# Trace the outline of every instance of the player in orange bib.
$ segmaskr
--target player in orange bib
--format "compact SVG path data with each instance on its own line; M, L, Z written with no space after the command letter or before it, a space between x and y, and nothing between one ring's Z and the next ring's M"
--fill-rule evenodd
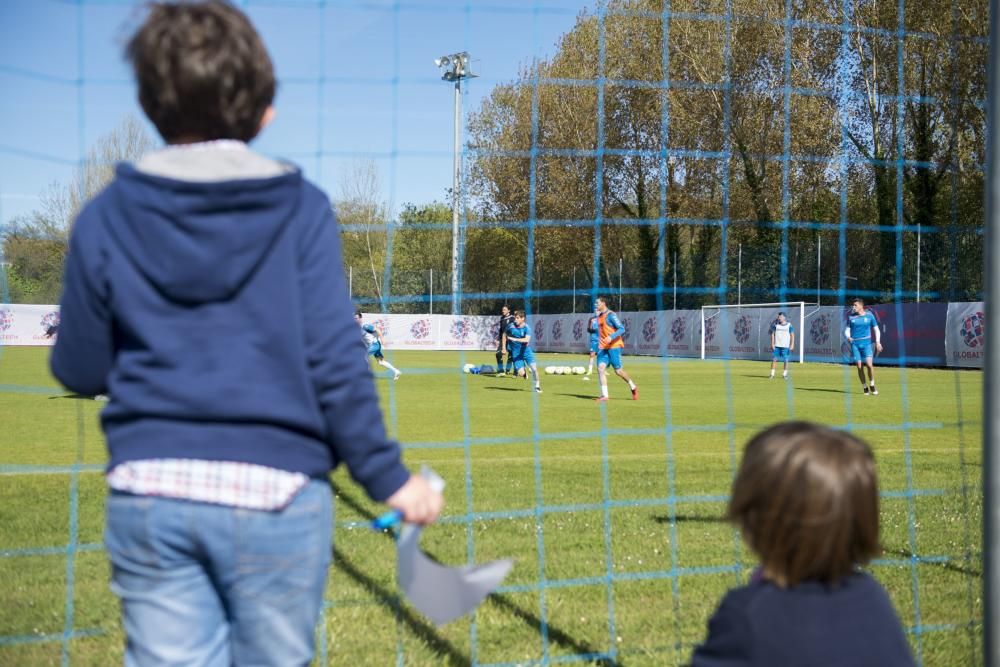
M596 399L600 403L608 400L607 376L606 371L608 365L612 366L616 375L628 384L631 391L633 400L638 400L638 390L636 385L622 367L621 351L624 346L623 336L625 332L625 328L615 313L609 309L605 297L598 297L596 302L598 317L598 332L599 336L597 358L598 368L601 390L601 396Z

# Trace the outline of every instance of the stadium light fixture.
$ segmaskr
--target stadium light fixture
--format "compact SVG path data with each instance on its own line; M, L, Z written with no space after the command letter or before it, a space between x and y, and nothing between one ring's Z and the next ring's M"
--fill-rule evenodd
M459 220L461 200L460 195L460 152L461 130L461 81L478 76L470 70L471 58L466 51L439 57L434 60L435 66L443 70L441 79L455 85L454 105L454 154L452 200L452 265L451 269L452 305L452 314L459 314L459 297L460 289L458 253L459 255Z

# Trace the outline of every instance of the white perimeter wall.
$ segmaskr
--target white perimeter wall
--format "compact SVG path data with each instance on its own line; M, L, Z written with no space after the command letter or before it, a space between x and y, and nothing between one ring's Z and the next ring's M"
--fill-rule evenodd
M780 310L784 310L795 327L797 346L804 343L807 361L843 362L847 347L843 335L845 311L842 307L807 307L804 331L799 331L798 308L788 308L706 310L706 316L714 314L706 323L706 357L769 360L769 326ZM374 324L382 331L387 349L402 350L494 350L496 345L499 316L366 314L365 322ZM627 330L624 353L629 354L687 357L700 357L701 310L677 310L670 311L618 312ZM982 368L985 344L983 302L948 304L941 359L950 366ZM586 330L589 313L554 315L534 315L528 318L534 333L533 347L539 352L587 353L590 338ZM51 345L53 340L45 338L45 328L58 322L58 306L0 304L0 345ZM894 333L882 331L883 341Z

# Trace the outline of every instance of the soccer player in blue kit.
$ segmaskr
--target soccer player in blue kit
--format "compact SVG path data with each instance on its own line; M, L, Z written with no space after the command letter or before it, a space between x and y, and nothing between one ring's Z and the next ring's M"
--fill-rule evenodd
M506 330L506 339L511 345L510 355L514 361L514 368L517 375L526 377L526 367L530 369L535 380L535 389L536 393L542 393L535 357L530 345L532 333L530 327L525 320L525 313L519 310L514 313L514 324Z
M870 312L866 312L864 301L859 298L853 301L853 311L849 318L848 324L845 330L845 335L850 345L854 363L856 364L858 375L863 387L864 394L878 395L874 378L872 343L872 331L874 331L875 350L880 353L883 349L880 340L880 330L875 316ZM868 383L866 381L862 361L867 365L868 373Z
M390 370L394 373L393 380L398 380L402 373L385 359L382 353L382 338L381 333L373 324L362 324L363 313L358 309L354 315L355 321L361 326L363 338L369 355L375 358L379 365Z

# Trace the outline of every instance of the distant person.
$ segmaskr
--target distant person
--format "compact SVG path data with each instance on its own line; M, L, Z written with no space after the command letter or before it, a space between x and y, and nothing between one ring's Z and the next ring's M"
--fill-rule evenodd
M330 558L333 520L329 474L342 461L369 496L400 511L407 522L434 522L442 507L442 497L404 467L398 445L387 437L344 280L338 228L328 198L295 167L252 152L247 145L274 117L275 74L262 40L245 15L227 2L155 2L125 50L137 79L139 103L168 145L133 164L119 164L114 181L84 207L73 227L66 264L59 335L51 359L52 372L67 388L82 394L111 394L101 419L110 452L105 543L111 562L111 587L121 600L127 665L307 665L311 660Z
M374 358L379 365L393 372L393 380L398 380L402 373L383 357L383 340L381 331L372 324L362 324L363 314L361 310L356 310L354 316L355 320L362 330L362 337L366 346L368 355Z
M497 375L503 375L512 371L513 367L513 360L511 356L511 345L507 338L506 332L514 323L514 317L508 305L504 304L501 309L501 313L499 323L499 329L496 353L497 371ZM504 356L506 352L506 368L504 365Z
M638 388L628 374L622 367L621 353L624 343L625 328L616 314L608 308L605 297L598 297L596 303L596 310L598 317L599 336L597 357L601 394L596 400L601 403L609 400L606 369L610 365L614 370L615 374L628 384L633 400L638 400Z
M527 323L524 311L516 311L514 315L514 324L509 327L506 333L507 340L511 343L511 356L513 357L514 371L516 375L526 378L529 369L535 381L535 392L542 393L535 355L531 347L532 331Z
M691 667L766 667L804 665L815 667L912 667L914 663L901 623L884 588L869 574L858 568L879 554L879 500L875 461L869 446L851 434L807 422L787 422L765 429L748 442L733 486L727 517L739 527L745 542L759 558L761 564L748 585L729 590L709 622L707 639L693 653Z
M59 324L55 324L47 327L44 336L49 339L58 336ZM110 398L105 394L98 394L91 397L96 401L107 402Z
M788 366L790 354L794 350L795 342L795 331L794 326L786 320L785 312L779 312L776 321L770 326L770 345L772 352L772 360L770 372L770 378L774 378L777 361L783 362L783 369L782 378L788 379Z
M850 345L853 360L865 395L878 395L875 383L873 364L872 339L872 332L874 332L875 349L879 354L883 348L880 341L880 330L875 316L870 312L866 311L864 301L858 297L852 304L852 313L849 317L847 326L844 333ZM868 376L867 383L862 363L867 366Z

